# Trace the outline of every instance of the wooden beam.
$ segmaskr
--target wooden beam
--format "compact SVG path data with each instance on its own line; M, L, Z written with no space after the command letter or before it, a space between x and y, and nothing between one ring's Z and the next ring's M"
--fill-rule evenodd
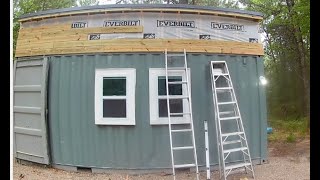
M59 24L61 25L56 25L42 26L30 28L20 28L19 33L28 35L31 33L56 33L60 32L62 33L66 33L66 31L73 32L92 33L107 33L105 34L112 33L139 33L143 32L143 26L122 26L104 27L100 27L80 28L71 28L71 24Z
M125 33L143 33L143 26L127 26L105 27L81 28L72 29L70 23L67 27L66 23L61 25L57 25L45 26L30 28L24 28L20 29L18 38L17 43L20 48L22 48L25 46L34 47L34 46L38 47L42 44L46 44L56 42L84 41L88 40L88 35L98 33L98 34Z
M73 29L73 31L83 33L101 33L105 34L120 33L142 33L143 31L143 26L117 26L113 27L101 27L85 28Z
M37 20L43 18L50 18L62 16L73 15L88 13L113 12L125 13L130 12L135 12L139 11L146 12L167 12L174 13L178 12L183 13L192 13L196 14L201 13L199 14L214 15L219 15L223 16L232 17L236 16L238 18L250 19L254 21L261 21L263 18L261 16L251 15L239 13L232 12L216 11L207 10L187 9L182 9L176 8L172 9L156 8L149 8L144 9L134 8L119 8L115 9L110 9L88 10L80 11L68 12L53 14L45 15L41 15L34 17L25 18L18 20L21 22Z
M181 52L185 48L187 52L200 53L213 53L232 54L255 55L264 55L262 44L255 43L227 41L205 40L177 39L114 39L112 40L96 40L66 41L55 41L26 45L17 44L16 57L46 55L68 54L91 53L108 53L121 52L125 53L130 52L162 52L166 49L173 52Z
M111 33L143 33L143 26L128 26L106 27L80 28L71 28L71 24L60 24L56 25L42 26L30 28L21 28L18 36L16 52L16 57L57 54L90 53L115 52L161 52L166 48L169 50L178 52L185 48L186 48L188 52L211 53L241 54L256 55L263 55L263 51L262 44L249 43L245 42L227 41L223 41L188 39L119 39L97 40L88 40L88 35L96 33L106 34Z

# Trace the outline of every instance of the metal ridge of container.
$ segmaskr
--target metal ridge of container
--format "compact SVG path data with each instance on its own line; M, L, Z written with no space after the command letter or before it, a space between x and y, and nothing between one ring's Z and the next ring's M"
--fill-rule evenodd
M191 5L179 4L113 4L111 5L97 5L93 6L73 7L69 8L55 9L33 13L25 14L20 16L19 19L21 22L23 19L30 18L40 16L58 14L60 14L72 12L78 12L92 10L100 10L113 9L117 9L121 10L121 8L132 9L156 9L160 8L173 9L199 10L214 11L218 11L228 13L236 13L246 15L250 15L263 17L263 14L259 12L250 11L244 10L227 8L223 8L204 6Z

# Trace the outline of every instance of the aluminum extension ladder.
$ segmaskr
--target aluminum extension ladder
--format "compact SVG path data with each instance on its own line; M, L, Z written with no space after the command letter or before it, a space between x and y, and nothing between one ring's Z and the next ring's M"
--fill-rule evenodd
M255 178L251 158L247 141L243 124L232 82L229 72L227 64L225 61L211 61L210 65L211 79L213 98L214 105L215 109L215 122L219 161L220 180L222 177L226 180L228 175L234 170L238 169L239 170L244 168L245 172L248 173L248 169L252 173L252 177ZM230 162L226 164L227 159L231 153L240 153L243 158L242 160L235 162ZM223 177L221 172L221 171L223 171ZM222 162L222 169L221 166L221 160ZM229 123L228 125L224 123ZM233 129L232 131L229 129Z
M175 169L182 168L189 168L196 167L196 179L199 180L199 172L198 167L196 147L195 140L193 123L191 95L190 83L190 78L188 74L186 51L185 48L183 53L168 53L166 48L165 53L165 63L166 85L166 92L167 106L169 126L170 147L171 153L171 157L173 176L174 180L176 179ZM189 164L176 164L174 158L174 154L184 150L193 150L194 162ZM175 113L170 112L170 99L180 99L188 101L188 106L189 112ZM173 146L172 136L180 133L191 133L192 142L192 146L188 145L184 146ZM189 128L179 129L172 129L172 123L171 118L181 115L190 117ZM186 95L179 96L175 95L169 95L169 86L173 84L180 84L186 87ZM182 70L185 76L185 80L179 81L169 82L169 77L171 72L176 72ZM184 57L184 67L168 67L168 63L173 63L175 57ZM172 60L167 60L172 58Z

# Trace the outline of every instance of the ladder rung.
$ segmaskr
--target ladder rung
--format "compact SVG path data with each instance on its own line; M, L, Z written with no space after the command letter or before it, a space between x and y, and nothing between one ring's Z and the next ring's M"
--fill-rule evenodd
M227 141L223 142L223 145L233 144L241 142L241 140L234 140L232 141Z
M176 57L174 56L178 57L182 57L180 56L184 57L186 55L184 54L180 54L176 53L176 54L171 53L166 55L169 57Z
M195 164L183 164L179 165L174 165L175 168L182 168L195 167Z
M229 76L229 74L225 73L215 73L217 74L213 73L214 76Z
M251 166L251 164L249 163L238 163L240 164L228 165L230 166L225 166L225 170L233 169L247 166Z
M188 82L186 81L176 81L172 82L168 82L168 84L186 84Z
M184 113L170 113L171 116L183 115L187 115L192 114L190 112L186 112Z
M233 101L229 101L231 102L218 102L218 105L222 105L231 104L235 104L237 102Z
M193 149L193 146L187 146L183 147L174 147L171 149L176 150L182 150L189 149Z
M231 114L235 112L234 111L223 111L218 113L221 115Z
M167 67L167 70L185 70L187 68L183 67Z
M169 99L186 99L190 97L186 96L183 96L177 95L179 96L172 96L170 97L169 95Z
M242 148L237 148L225 150L222 152L226 153L233 152L242 151L248 149L247 147L240 147Z
M231 87L218 87L215 89L220 90L229 90L233 88Z
M179 129L175 130L171 130L171 132L191 132L193 130L191 129Z
M218 118L221 120L228 120L239 119L241 117L239 116L236 116L232 117L228 117Z
M245 133L243 132L235 132L231 133L227 133L221 134L223 136L227 136L240 135Z

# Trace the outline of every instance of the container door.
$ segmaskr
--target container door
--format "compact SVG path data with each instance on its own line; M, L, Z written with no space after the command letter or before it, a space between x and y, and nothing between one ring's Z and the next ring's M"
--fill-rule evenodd
M46 105L47 85L47 73L48 71L47 58L37 58L39 59L18 60L14 61L13 90L13 144L14 158L45 164L49 164L47 133L46 113L47 109Z

